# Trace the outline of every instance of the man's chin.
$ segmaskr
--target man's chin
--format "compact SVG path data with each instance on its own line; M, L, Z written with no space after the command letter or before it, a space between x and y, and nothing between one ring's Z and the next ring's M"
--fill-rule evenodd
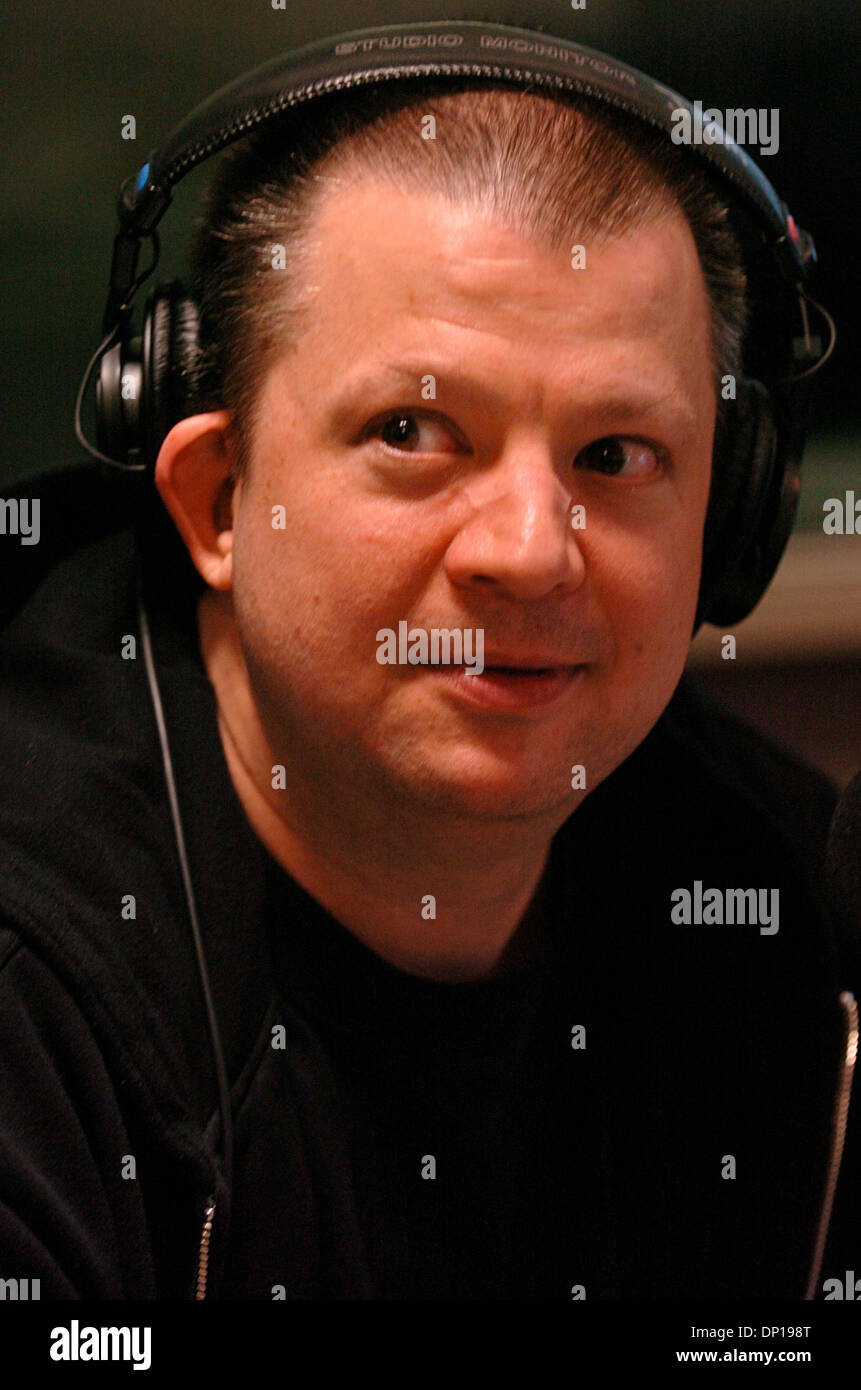
M551 834L569 816L586 794L584 789L572 788L571 764L559 764L562 775L551 785L546 764L541 770L485 769L462 762L447 767L437 760L433 765L426 763L400 780L405 799L410 802L414 810L423 807L450 818L480 822L526 822L545 823Z

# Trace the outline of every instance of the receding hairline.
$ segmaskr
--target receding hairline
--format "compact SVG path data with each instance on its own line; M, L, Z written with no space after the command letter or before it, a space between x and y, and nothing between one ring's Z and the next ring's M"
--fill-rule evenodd
M294 248L297 276L302 288L298 296L284 289L290 304L290 330L279 350L273 348L267 368L272 369L279 359L300 342L310 325L317 303L317 286L311 276L314 249L323 244L324 218L330 222L327 232L343 210L338 206L345 193L356 191L373 195L382 187L406 198L420 192L424 201L437 202L479 228L483 225L510 233L538 251L562 258L570 256L570 236L557 235L526 218L504 222L479 200L456 200L442 187L427 187L417 177L411 186L405 186L365 160L352 149L341 159L327 159L315 175L315 190L306 205L307 221ZM636 216L609 229L603 224L589 238L589 248L600 249L622 245L639 234L669 226L681 231L689 243L701 286L705 311L710 313L709 294L692 230L681 206L669 195L641 207ZM710 365L714 367L710 334L708 346Z

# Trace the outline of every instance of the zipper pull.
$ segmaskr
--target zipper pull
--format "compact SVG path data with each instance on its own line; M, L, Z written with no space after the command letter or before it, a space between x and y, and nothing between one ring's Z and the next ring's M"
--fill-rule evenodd
M204 1300L206 1296L211 1234L216 1208L215 1197L209 1197L204 1216L204 1223L201 1235L197 1272L195 1300Z

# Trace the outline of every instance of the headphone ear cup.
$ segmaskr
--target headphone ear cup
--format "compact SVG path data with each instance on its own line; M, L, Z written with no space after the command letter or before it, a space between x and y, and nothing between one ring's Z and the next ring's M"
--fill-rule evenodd
M705 527L703 566L696 626L705 621L723 626L740 621L752 611L767 588L781 559L792 528L797 504L799 481L797 470L788 468L779 456L778 431L771 399L763 384L750 378L738 378L735 401L721 402L721 415L717 429L710 498Z
M163 441L173 425L196 410L200 369L199 318L196 304L178 282L171 282L156 289L150 297L145 313L142 344L143 394L141 414L144 451L147 461L153 469Z
M129 352L129 345L124 331L112 348L101 356L96 379L96 433L98 449L107 457L125 461L130 459L130 449L134 435L130 430L126 403L123 398L123 383Z

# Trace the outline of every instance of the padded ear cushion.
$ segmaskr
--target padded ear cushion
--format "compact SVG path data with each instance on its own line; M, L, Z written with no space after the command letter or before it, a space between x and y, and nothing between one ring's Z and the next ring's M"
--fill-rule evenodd
M165 423L170 365L170 321L171 303L170 286L155 289L148 302L143 323L142 355L144 387L143 434L143 445L147 461L152 465L166 431Z
M697 620L726 625L746 617L762 596L779 562L792 525L785 528L785 516L772 516L775 484L782 485L777 469L778 436L770 395L760 382L747 378L738 379L736 401L721 402L721 418L716 435L711 492L705 527L703 564ZM779 520L781 536L769 533Z
M178 288L171 319L172 333L171 347L172 357L171 382L173 393L171 405L171 425L195 411L197 405L200 370L199 315L197 306L193 299Z
M164 438L175 423L193 411L196 397L199 359L198 312L195 304L177 281L158 287L150 298L145 317L143 335L144 410L143 415L144 446L148 462L153 466Z

